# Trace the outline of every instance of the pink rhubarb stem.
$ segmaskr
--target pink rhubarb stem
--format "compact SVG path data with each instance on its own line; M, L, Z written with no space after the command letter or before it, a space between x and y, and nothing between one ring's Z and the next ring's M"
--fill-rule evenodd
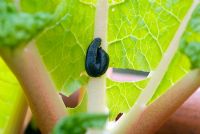
M41 61L37 50L35 47L35 45L30 43L26 48L22 48L10 49L4 48L0 50L0 53L3 58L13 72L16 76L21 85L24 90L25 95L31 108L32 112L36 119L38 125L41 130L44 134L50 133L56 122L61 118L66 115L65 108L64 104L61 99L57 93L53 84L46 71L44 66Z
M191 96L198 88L200 85L200 70L198 69L199 70L194 70L190 72L181 80L170 89L162 96L153 103L146 108L140 116L138 120L136 122L129 125L130 126L128 130L127 134L154 134L163 124L169 117L171 115Z

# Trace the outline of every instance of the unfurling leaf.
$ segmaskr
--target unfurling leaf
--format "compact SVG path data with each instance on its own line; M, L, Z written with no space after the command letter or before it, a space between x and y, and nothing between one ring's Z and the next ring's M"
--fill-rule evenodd
M191 42L191 43L182 45L182 49L183 53L187 55L190 60L191 64L191 69L193 69L200 68L200 42Z
M81 114L72 115L74 116L65 117L58 122L55 127L53 131L53 134L85 134L87 129L89 128L102 129L104 126L108 117L108 115L102 114L96 114L80 113Z
M18 12L14 6L13 4L5 2L6 1L2 0L0 2L0 47L14 47L19 45L24 44L29 41L40 32L41 32L48 23L51 17L50 14L39 12L41 13L30 14L22 12Z
M191 69L193 69L200 68L200 36L200 3L195 10L195 11L192 16L192 19L190 21L186 31L183 36L181 42L180 48L181 52L185 54L187 56L191 63Z

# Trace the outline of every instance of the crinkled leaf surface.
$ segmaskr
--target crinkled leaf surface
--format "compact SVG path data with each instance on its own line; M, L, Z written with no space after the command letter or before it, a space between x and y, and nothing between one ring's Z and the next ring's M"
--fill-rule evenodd
M198 42L192 42L188 44L182 43L186 45L181 46L184 47L182 51L187 55L190 60L192 65L192 69L200 68L200 56L199 58L200 50L200 43Z
M50 19L50 14L42 13L30 14L22 12L18 12L12 3L8 3L3 0L1 0L0 3L0 38L1 42L0 43L0 47L15 47L19 45L27 43L29 41L41 31L46 26Z
M107 33L108 50L110 57L110 67L134 69L148 71L154 71L167 49L176 32L193 1L191 0L132 0L109 0L108 28ZM87 84L88 78L85 72L84 65L85 56L87 48L93 38L94 28L94 23L96 4L96 0L63 0L56 10L54 23L37 39L37 44L43 59L58 89L62 92L68 95L77 89ZM110 80L108 80L107 88L108 104L111 114L112 119L120 112L127 112L134 103L137 98L148 82L148 79L136 83L132 82L121 83ZM178 51L163 79L157 91L152 99L152 101L163 93L186 73L189 69L190 64L187 58L181 53ZM39 2L38 0L31 0Z
M110 7L109 11L108 34L108 44L109 54L111 58L111 66L119 68L128 68L147 71L151 71L155 69L175 34L179 26L181 21L187 12L189 7L191 6L192 0L185 1L177 0L176 1L170 0L165 1L163 0L160 1L156 0L139 0L141 1L133 0L125 0L122 4L118 4Z
M200 50L200 18L200 4L195 11L195 12L192 17L192 19L189 24L186 31L183 36L182 40L181 41L181 46L180 48L182 53L186 54L188 57L191 63L191 67L192 69L199 68L200 66L200 56L199 58Z
M53 134L85 134L87 129L90 128L101 129L105 126L108 115L100 114L92 114L84 113L80 113L71 116L65 117L58 122L55 127L53 131Z

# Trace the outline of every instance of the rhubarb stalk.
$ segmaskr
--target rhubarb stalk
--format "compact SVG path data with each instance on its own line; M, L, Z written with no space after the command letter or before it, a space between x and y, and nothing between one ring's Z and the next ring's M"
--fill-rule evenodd
M65 108L65 107L61 99L57 93L55 89L55 86L51 83L53 83L49 77L45 68L40 59L38 52L33 43L31 43L26 47L19 48L21 47L19 47L11 49L9 48L1 48L0 51L1 56L13 72L17 78L21 85L24 90L24 92L30 106L34 116L35 116L37 123L41 130L44 134L50 133L53 127L59 119L66 115Z

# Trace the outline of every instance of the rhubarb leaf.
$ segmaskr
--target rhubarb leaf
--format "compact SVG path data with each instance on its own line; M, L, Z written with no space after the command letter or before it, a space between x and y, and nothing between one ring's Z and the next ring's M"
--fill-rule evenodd
M200 4L196 9L188 26L186 32L185 32L181 41L181 45L180 48L181 52L187 56L191 63L191 69L200 68L200 55L199 57L200 51L200 19Z
M108 49L111 61L110 65L111 67L137 69L139 70L150 71L154 70L159 62L173 37L182 19L191 5L192 1L179 1L174 2L170 1L163 2L142 0L141 2L128 0L126 1L109 1L110 5L109 9L107 41L108 41ZM86 51L89 44L93 38L95 9L95 1L83 0L80 1L76 0L67 0L62 12L63 17L53 26L48 29L37 41L38 47L50 73L58 89L62 92L68 95L77 89L87 84L87 75L85 75L84 63Z
M12 48L17 47L20 45L24 45L28 42L40 32L48 23L51 17L50 14L44 13L39 12L41 13L30 14L23 12L18 12L13 3L8 2L3 0L1 0L0 3L0 45L1 49L7 49L4 47ZM1 58L0 61L0 115L0 133L19 133L14 129L16 128L18 124L16 124L21 116L19 112L23 112L25 104L26 105L27 105L25 101L26 101L21 90L21 88L16 78L5 64Z
M200 51L200 42L192 42L188 44L181 47L184 47L183 51L182 49L183 53L185 53L187 55L190 60L192 66L190 67L193 69L200 68L200 55L199 57Z
M58 122L55 127L53 131L53 134L85 134L87 129L90 128L101 129L105 126L108 115L100 114L96 114L80 113L81 114L76 114L71 116L65 117Z
M186 14L192 3L192 0L183 1L181 0L172 1L172 0L163 1L149 0L142 0L138 1L134 0L127 0L120 4L113 5L109 8L108 29L108 50L110 57L110 63L111 67L118 68L126 68L147 71L151 71L155 70L157 66L164 54L175 34L183 18Z
M182 21L192 4L193 0L184 1L180 0L173 1L173 0L162 1L150 0L142 0L138 1L134 0L109 0L108 26L107 33L108 52L110 57L110 67L141 70L146 71L153 72L163 57ZM64 1L60 1L56 9L53 22L49 28L38 38L36 42L44 62L56 85L59 91L67 95L69 95L76 90L83 86L87 86L88 78L84 66L86 51L88 46L94 37L94 23L96 6L96 0L66 0ZM108 103L111 113L111 117L114 118L119 112L127 112L134 103L137 98L148 82L147 79L143 81L135 83L128 82L124 83L117 82L108 79L107 89ZM153 101L163 93L185 74L189 69L189 63L187 58L179 52L177 53L164 77L162 82L151 101ZM177 74L173 73L177 70Z
M111 66L117 68L126 68L153 72L156 68L162 57L164 56L165 52L174 36L183 18L186 14L191 5L192 1L148 1L142 0L144 1L126 1L122 4L111 6L109 13L109 17L108 36L108 44L109 42L108 50L110 54L111 58ZM108 103L111 110L111 119L114 119L119 113L123 113L128 111L133 105L142 91L143 91L146 86L147 82L144 81L140 83L137 82L137 87L135 82L130 83L118 83L114 81L109 81L107 87L112 87L111 90L107 90L108 94ZM187 72L189 64L186 58L177 53L171 64L155 94L150 102L154 101L156 99L161 95ZM131 8L127 12L127 8L130 4ZM122 85L120 86L112 86L114 85ZM132 98L130 100L130 93ZM174 71L177 72L175 75ZM129 104L130 106L126 105Z
M30 14L22 12L19 12L17 11L12 3L8 3L3 0L4 1L1 0L0 3L0 38L1 42L0 43L0 47L15 47L22 44L25 44L29 41L40 32L40 31L44 29L44 28L48 23L50 19L50 14L42 13Z
M154 101L163 94L187 73L190 69L199 68L199 61L198 54L200 53L199 48L200 41L199 37L200 35L200 31L199 27L200 23L199 19L200 17L200 6L199 4L191 17L190 21L180 41L180 49L176 54L169 67L168 70L162 80L154 95L150 101L148 102L151 103ZM110 95L111 93L112 98L116 97L114 102L112 99L108 99L108 101L110 105L112 111L111 114L111 119L114 119L117 115L118 113L122 113L129 110L130 109L129 107L125 107L126 105L123 102L115 100L124 100L124 98L128 98L121 95L117 95L116 96L117 92L115 94L110 91L108 91ZM141 89L137 87L138 88L133 87L135 88L132 88L132 96L136 101L135 97L139 95L141 90ZM128 87L126 83L122 83L127 86L125 86L120 88L120 86L117 88L119 91L124 91L123 94L127 88ZM108 85L118 84L116 82L112 81L113 82ZM134 83L131 85L133 86L136 84ZM116 106L115 108L111 107L111 106ZM124 104L124 108L119 106L123 106ZM186 55L187 56L189 57L187 59ZM134 97L133 93L135 93ZM130 91L129 94L131 94ZM121 92L119 93L122 94ZM111 98L110 96L108 97Z

